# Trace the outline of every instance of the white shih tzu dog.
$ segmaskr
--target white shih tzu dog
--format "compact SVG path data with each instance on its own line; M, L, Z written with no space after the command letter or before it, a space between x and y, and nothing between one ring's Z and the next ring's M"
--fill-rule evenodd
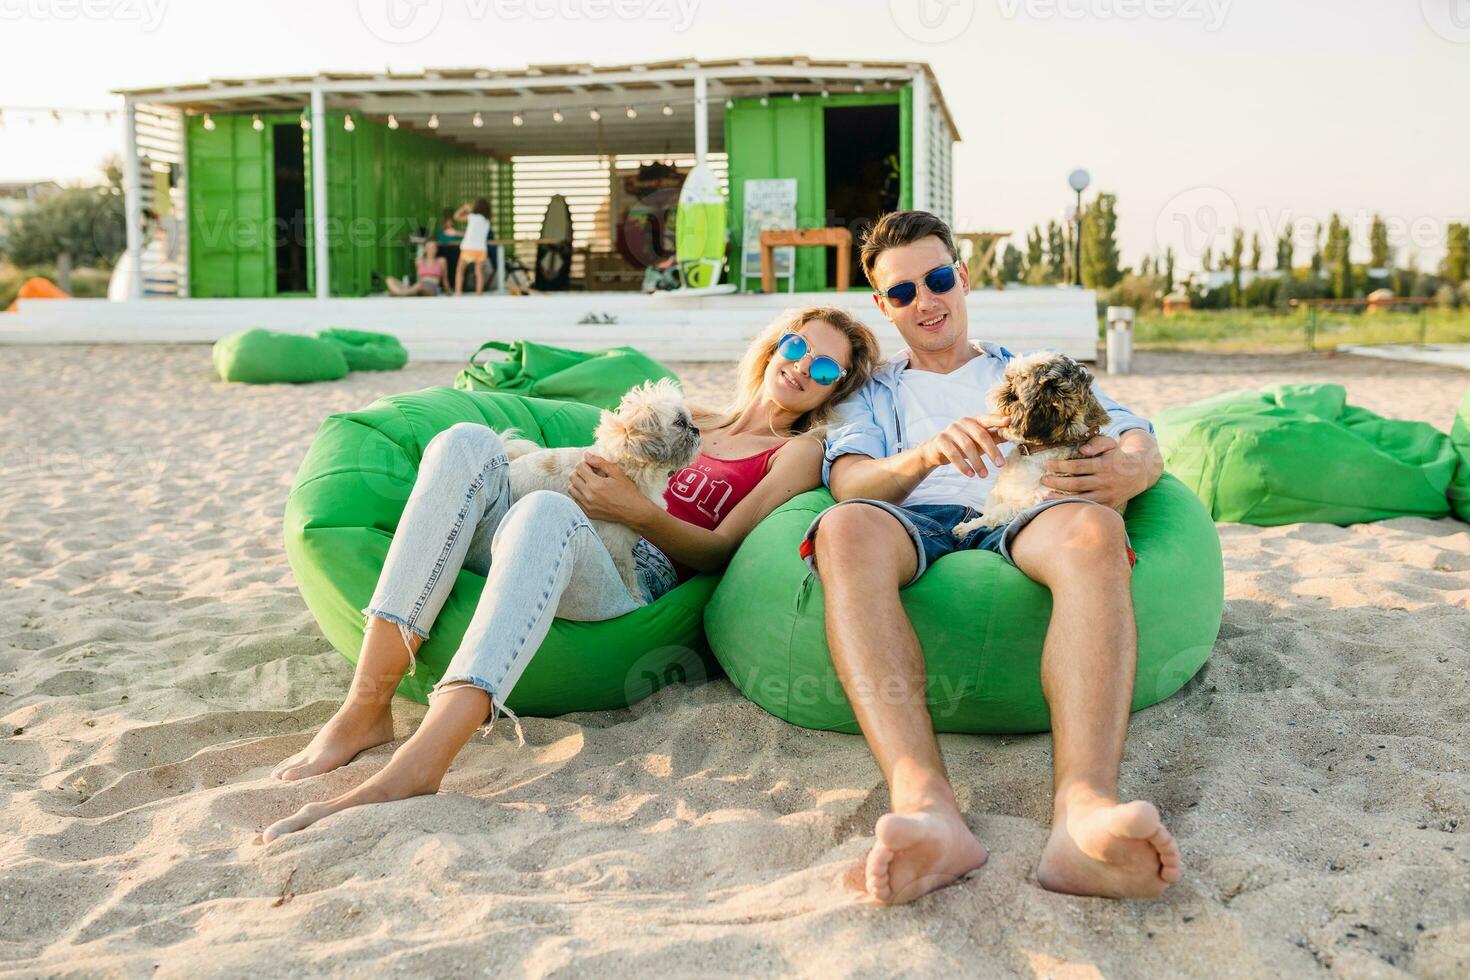
M588 448L617 465L654 504L664 507L664 493L669 477L696 459L701 440L679 386L669 378L634 387L623 396L616 412L602 411L593 446L544 449L532 441L514 438L514 432L505 433L505 452L510 461L510 483L514 500L536 490L566 492L569 480ZM640 599L634 556L638 535L627 527L605 521L591 522L606 547L632 597Z
M1076 459L1082 456L1080 450L1111 418L1093 393L1091 373L1068 356L1054 352L1037 352L1009 361L1002 381L989 393L991 411L1009 417L1009 424L997 432L1015 447L1008 453L980 517L957 525L952 533L959 539L978 527L996 528L1045 500L1050 489L1040 484L1048 459Z

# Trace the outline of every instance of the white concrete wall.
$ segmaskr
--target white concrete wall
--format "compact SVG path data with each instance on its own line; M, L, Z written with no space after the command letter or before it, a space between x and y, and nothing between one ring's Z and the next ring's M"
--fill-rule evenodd
M426 298L147 300L128 303L99 300L26 300L13 315L0 314L0 344L109 343L211 343L236 331L256 327L304 334L335 326L397 334L415 360L462 361L484 341L523 339L582 349L630 344L664 360L735 360L743 352L750 338L782 310L793 306L841 304L875 328L887 354L903 348L896 330L879 315L869 293L746 294L694 297L569 292L528 297L499 296ZM980 289L969 296L972 337L1000 343L1013 351L1051 346L1082 360L1097 359L1096 300L1093 291L1053 287L1013 287L1001 292ZM588 314L612 314L615 324L577 323Z

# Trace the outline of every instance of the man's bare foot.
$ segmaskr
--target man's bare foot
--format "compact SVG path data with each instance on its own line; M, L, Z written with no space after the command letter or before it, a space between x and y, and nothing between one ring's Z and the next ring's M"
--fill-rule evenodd
M352 707L345 703L314 737L307 747L277 765L270 775L277 780L293 781L328 772L347 764L363 751L393 740L394 732L391 708L386 705L369 709Z
M1059 812L1036 873L1039 882L1049 890L1071 894L1119 898L1149 898L1157 896L1182 875L1182 862L1178 844L1164 825L1155 806L1142 800L1120 804L1100 800L1073 804Z
M906 813L889 813L879 818L875 830L876 841L866 860L865 887L870 897L884 905L905 903L952 883L985 863L989 854L968 828L959 813L950 807Z
M400 760L396 755L394 761L356 788L328 801L308 804L290 816L272 824L262 834L262 842L267 844L280 837L303 829L328 816L349 808L366 804L388 802L437 793L443 774L428 772L411 760Z

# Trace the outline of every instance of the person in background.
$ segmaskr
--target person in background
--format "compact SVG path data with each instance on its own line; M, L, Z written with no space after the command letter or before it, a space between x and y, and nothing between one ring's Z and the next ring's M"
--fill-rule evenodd
M394 296L435 296L440 295L448 278L448 268L445 259L438 254L438 246L435 239L431 238L424 242L421 256L416 263L416 280L411 286L404 280L394 277L387 277L386 282L389 293Z
M449 268L457 268L463 232L455 223L455 209L446 206L442 212L440 227L434 236L439 253Z
M466 203L454 214L454 220L467 222L461 242L459 260L457 264L455 280L455 296L463 295L464 271L467 265L473 265L475 270L475 293L480 296L484 290L486 275L486 262L488 255L488 240L492 234L489 203L483 196Z

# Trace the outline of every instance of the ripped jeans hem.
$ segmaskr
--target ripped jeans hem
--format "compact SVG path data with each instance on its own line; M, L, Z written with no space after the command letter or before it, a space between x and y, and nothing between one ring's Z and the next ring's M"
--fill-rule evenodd
M398 615L369 607L361 611L365 619L375 617L394 624L398 629L409 656L409 668L407 672L407 676L414 676L416 672L416 659L412 637L416 637L423 642L429 638L427 632Z
M433 688L427 696L431 699L447 687L468 685L476 687L487 694L491 701L491 710L487 720L484 724L484 733L487 737L501 714L510 719L514 728L519 747L523 747L526 742L519 717L506 706L488 681L470 674L444 676Z

